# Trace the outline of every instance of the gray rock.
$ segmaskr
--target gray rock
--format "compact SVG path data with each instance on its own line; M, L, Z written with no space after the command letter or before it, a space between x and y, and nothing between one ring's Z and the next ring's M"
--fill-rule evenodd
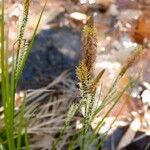
M20 81L19 88L21 90L35 88L39 88L48 84L52 79L60 74L64 71L69 69L73 77L74 76L75 70L75 66L77 65L81 55L81 36L79 32L75 31L70 28L66 27L62 27L60 28L59 28L43 30L37 35L35 42L31 51L24 70Z

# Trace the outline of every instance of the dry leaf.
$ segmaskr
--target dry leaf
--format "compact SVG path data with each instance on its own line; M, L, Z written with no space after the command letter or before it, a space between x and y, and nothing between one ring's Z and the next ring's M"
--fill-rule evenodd
M141 123L140 118L135 118L131 123L127 131L122 138L119 143L117 147L117 150L120 150L126 146L131 143L135 136L137 131L140 129L141 125Z

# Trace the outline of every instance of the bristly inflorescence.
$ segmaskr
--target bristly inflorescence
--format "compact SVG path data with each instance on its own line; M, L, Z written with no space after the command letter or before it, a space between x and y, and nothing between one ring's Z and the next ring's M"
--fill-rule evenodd
M119 76L121 76L122 77L129 68L133 65L136 60L140 59L141 55L142 57L145 52L143 47L141 46L140 46L135 49L127 60L125 64L122 68L119 74Z
M25 42L27 41L23 39L24 37L25 29L27 24L29 12L30 2L32 1L28 0L25 0L24 3L23 16L22 14L21 24L19 29L19 33L17 43L17 47L16 62L16 70L15 75L16 77L21 66L21 63L24 57L25 53L26 50L28 46L28 42Z
M79 105L74 103L73 103L70 108L67 114L67 117L65 121L65 124L68 128L69 124L69 123L74 116L76 112L78 109Z
M83 57L76 70L76 73L77 77L79 80L80 91L81 95L80 106L83 111L84 117L84 127L87 132L88 127L90 124L92 117L94 111L96 98L95 99L96 88L98 83L102 76L104 72L104 70L101 72L100 72L98 76L93 80L93 74L94 64L96 59L97 45L96 30L94 26L94 21L92 16L90 16L87 21L87 23L85 26L83 30L82 39L83 45L82 49L83 53Z
M89 72L92 72L94 63L96 59L97 42L96 34L96 30L94 26L94 23L93 18L91 15L88 20L86 25L83 30L83 36L82 34L83 40L83 60Z
M82 48L83 54L83 58L77 67L76 72L78 79L79 79L81 88L85 88L83 87L87 88L83 90L85 90L89 89L90 84L92 77L93 66L96 59L97 43L96 34L96 30L94 26L94 21L92 16L90 16L87 21L87 23L84 28L83 30L82 39L82 43L83 47ZM89 87L84 87L87 86Z
M94 26L94 23L93 16L90 16L87 21L87 23L84 28L83 30L82 39L83 48L82 46L83 56L83 58L77 67L76 72L77 77L79 80L79 82L81 94L84 99L86 98L86 94L89 94L90 92L90 86L92 78L92 76L93 66L96 59L97 43L96 34L96 30Z
M30 4L30 0L25 0L24 3L24 8L22 17L21 24L19 31L18 40L18 46L17 50L19 51L21 47L22 42L25 30L26 25L28 20L29 10Z
M94 64L96 59L97 45L96 30L94 26L93 16L92 18L92 16L88 18L87 23L84 28L83 30L82 39L82 45L83 57L76 69L76 73L78 80L79 87L80 93L80 98L81 98L78 104L73 104L70 108L68 112L66 121L65 122L65 126L66 128L61 132L64 133L66 129L69 125L69 123L77 111L81 109L83 116L82 125L83 123L82 132L82 141L81 150L85 150L86 148L85 146L85 142L87 142L86 136L89 128L93 120L100 112L104 112L104 115L102 115L102 118L98 123L94 131L95 132L99 132L104 123L106 118L117 103L126 90L136 82L134 81L130 81L119 93L116 89L120 80L126 72L138 58L140 58L143 53L144 52L142 47L138 47L127 60L125 64L122 68L119 74L115 79L105 96L101 99L97 95L97 90L100 82L104 73L105 73L105 69L101 70L95 78L93 76ZM94 132L92 138L91 142L95 138L96 140L95 134ZM106 108L106 113L104 108L106 107L109 105L108 109ZM86 143L86 144L90 144L91 143Z
M93 68L96 59L97 43L96 35L96 31L94 25L93 17L91 15L88 20L83 30L82 40L83 42L83 49L82 47L83 54L83 58L79 64L76 70L76 74L78 79L79 79L79 89L81 94L80 107L83 111L84 118L83 119L83 128L85 129L85 133L86 132L89 126L92 121L95 111L95 105L97 105L96 96L96 91L100 81L105 71L105 69L100 72L94 80L93 77L92 72L94 68L94 66ZM111 95L112 97L113 89L117 86L118 82L118 81L132 65L143 53L143 49L142 47L138 47L128 59L124 66L122 68L118 76L112 85L105 99L106 99L107 102L107 98Z

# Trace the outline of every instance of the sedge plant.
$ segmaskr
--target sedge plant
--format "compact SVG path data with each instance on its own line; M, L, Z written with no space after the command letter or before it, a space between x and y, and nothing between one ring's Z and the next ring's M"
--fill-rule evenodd
M69 126L69 124L76 113L77 111L82 112L83 116L82 122L82 128L77 137L76 134L72 139L74 140L70 142L70 143L68 147L69 150L74 150L77 145L79 146L81 150L95 149L99 150L102 147L103 143L107 137L108 133L110 129L105 133L99 137L97 139L97 133L99 133L104 124L106 119L112 110L118 102L122 96L128 89L133 87L138 79L130 80L122 89L118 91L117 87L120 81L129 68L131 67L134 62L142 56L144 52L142 46L137 47L129 57L126 62L121 69L118 75L114 80L114 81L110 87L110 88L104 97L102 99L101 95L97 96L98 87L100 82L102 79L104 72L105 74L105 69L101 70L99 74L94 78L93 73L94 65L96 58L97 45L96 30L94 26L93 16L90 16L83 30L82 39L82 45L83 57L76 69L76 73L78 80L79 87L80 93L80 99L78 103L71 106L66 119L65 125L61 132L59 137L57 138L52 147L53 150L55 150L59 148L59 143L63 137L66 131ZM100 114L101 116L101 120L99 121L94 129L92 129L92 133L88 132L91 127L91 123L93 122L94 118L98 116ZM116 117L111 126L112 126L115 121L118 118ZM96 146L92 147L95 143L96 141Z
M84 110L83 113L83 120L82 137L82 141L80 146L82 150L88 149L89 145L96 141L96 133L99 133L104 124L107 117L125 92L136 83L137 79L130 81L121 90L117 91L117 85L118 87L120 81L123 77L126 72L132 65L143 53L143 47L137 47L133 52L124 65L120 71L118 75L112 84L106 95L102 98L97 99L96 92L98 88L99 84L99 83L102 79L102 77L105 72L105 70L100 71L100 72L94 79L93 75L94 63L96 59L97 43L96 34L96 30L94 26L93 16L92 18L92 16L88 19L87 24L84 28L83 33L83 58L78 66L76 71L79 82L79 87L81 95L80 105L80 109ZM91 124L95 117L100 114L101 115L101 119L93 130L93 131L89 139L85 138L87 137L88 129L89 129ZM105 137L104 134L100 140L103 141L108 136L106 136L108 132L107 131ZM104 143L99 144L98 149L102 146L102 144Z
M9 70L8 61L9 55L9 51L8 49L9 45L9 41L8 36L9 32L6 32L5 23L5 1L3 0L1 2L2 11L1 14L1 48L0 46L1 54L1 84L2 100L2 104L4 111L4 118L3 122L4 125L2 130L4 134L3 138L1 133L0 136L0 149L15 150L20 150L21 148L21 141L24 140L25 145L25 149L30 149L29 147L27 135L27 122L25 118L24 120L24 111L25 107L24 100L22 105L18 114L19 114L19 120L17 125L16 127L15 120L16 113L15 110L15 94L18 83L19 80L23 70L30 51L34 42L34 41L40 21L43 13L46 6L47 0L46 1L43 8L41 12L35 28L33 34L32 34L30 43L27 44L24 39L24 35L28 19L29 12L31 0L24 0L23 5L24 6L21 23L19 27L17 41L15 44L16 49L14 47L12 54L13 52L12 59L13 57L12 66L12 71L10 75ZM8 28L7 31L9 31ZM24 139L21 138L24 137Z
M96 32L93 21L93 17L90 17L87 22L87 24L84 28L83 33L83 58L80 63L77 67L76 72L78 80L81 97L78 104L73 104L70 109L69 109L64 128L62 130L60 135L53 144L52 149L57 149L58 146L70 123L76 112L82 110L83 116L82 124L83 126L79 136L75 136L73 137L74 141L69 146L69 150L73 149L78 142L80 136L81 142L79 145L82 150L88 149L89 145L93 143L96 139L96 133L100 130L104 123L106 118L124 93L130 86L134 85L135 81L129 82L121 91L117 92L116 88L120 80L129 68L133 63L143 52L143 48L137 48L128 60L121 70L105 97L101 100L101 104L98 106L96 93L98 85L102 77L106 70L101 71L95 79L93 76L93 65L96 59L97 41L96 36ZM8 35L5 31L5 2L6 1L2 0L1 25L1 76L2 84L1 82L2 99L2 103L4 110L4 128L0 132L1 133L3 132L4 134L0 134L0 149L17 150L21 150L21 144L23 139L25 144L25 149L31 149L28 142L27 131L27 120L28 119L24 118L25 102L26 96L24 98L21 108L19 112L19 120L17 126L14 121L16 113L15 110L15 94L19 79L21 75L30 51L32 47L37 31L43 13L47 2L46 0L45 4L42 10L38 21L29 44L28 45L24 39L24 34L27 24L30 5L30 0L24 0L24 7L22 19L21 24L19 28L19 33L18 38L16 44L16 50L14 47L13 54L12 70L11 75L9 74L8 59L8 52L9 42ZM101 121L99 122L89 138L87 140L87 137L91 123L96 116L108 105L110 105L109 109L105 113L102 117ZM107 132L98 144L97 149L100 147L104 140L107 135Z

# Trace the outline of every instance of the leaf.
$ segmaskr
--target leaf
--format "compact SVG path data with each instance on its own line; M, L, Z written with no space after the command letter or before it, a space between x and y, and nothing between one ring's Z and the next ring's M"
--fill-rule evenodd
M95 93L96 90L99 82L103 75L105 71L105 69L103 69L97 76L93 82L92 81L91 88L93 93Z

